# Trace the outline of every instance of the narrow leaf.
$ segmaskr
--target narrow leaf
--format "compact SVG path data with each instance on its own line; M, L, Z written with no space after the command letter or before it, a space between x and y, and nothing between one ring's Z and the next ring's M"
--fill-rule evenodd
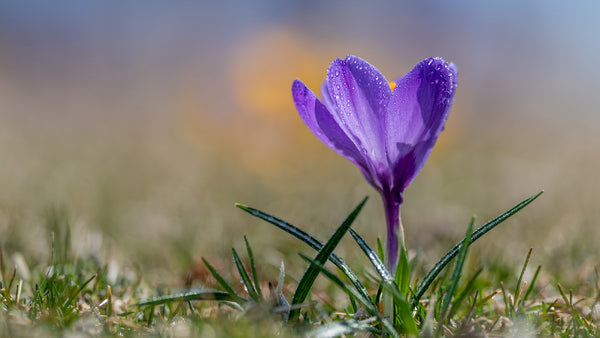
M145 306L154 306L172 302L184 301L203 300L230 301L234 301L236 299L227 292L215 290L208 290L201 289L197 290L194 290L172 294L172 295L157 297L141 301L135 304L135 305L140 307Z
M62 307L66 309L88 284L95 278L96 278L97 274L94 274L89 278L80 286L77 289L65 302Z
M400 291L403 295L408 296L409 289L410 275L410 268L406 249L403 245L400 249L400 253L397 264L395 278L396 285L398 286Z
M367 199L365 198L347 217L337 229L318 253L315 259L316 262L322 265L327 261L334 250L348 230L360 212ZM306 270L299 283L292 300L292 306L294 305L303 303L311 289L314 282L319 274L320 270L315 264L311 264ZM297 320L301 309L295 309L290 312L290 319Z
M400 323L406 332L410 335L415 335L419 332L416 324L412 315L412 309L405 297L400 291L396 285L393 281L389 280L390 281L381 281L381 285L384 290L392 295L395 309L395 314Z
M444 255L426 275L417 288L412 303L413 307L416 307L420 299L439 274L459 252L461 245L465 240L465 238ZM544 192L543 190L538 193L526 199L506 212L489 221L472 233L470 241L472 243L501 223L528 205L540 196Z
M383 262L382 262L380 258L368 245L364 239L360 236L352 228L348 231L359 246L363 251L379 275L383 280L389 281L393 280L393 278Z
M380 237L377 237L377 250L380 261L385 261L385 251Z
M246 236L244 236L244 239L248 255L250 262L250 266L255 287L259 297L262 301L263 295L260 286L258 276L256 271L256 267L252 250L251 249L250 245Z
M206 260L206 259L202 258L202 260L213 276L216 280L225 290L225 291L229 293L234 300L235 301L241 303L245 302L247 300L237 294L237 293L231 286Z
M515 299L514 304L515 302L515 307L518 307L521 288L523 277L529 262L531 256L532 250L532 248L529 249L526 259L521 272L518 279L515 292L514 294Z
M475 217L472 217L465 236L465 241L463 241L460 248L459 253L453 273L450 279L450 284L442 301L440 309L440 313L438 325L438 333L441 333L441 329L445 322L448 312L449 306L456 291L462 274L462 270L467 257L468 249L471 242L471 238L472 230L474 226L475 222Z
M366 299L357 291L349 288L336 276L328 270L325 267L314 260L306 256L301 253L299 254L303 259L312 264L314 263L321 271L324 275L337 285L345 292L350 295L353 295L365 308L370 314L376 316L380 321L385 329L387 333L393 337L400 337L398 333L390 322L380 314L375 306L371 303L370 299Z
M541 265L539 265L536 270L533 277L525 294L521 299L522 302L524 303L532 291L538 276L541 269Z
M476 279L483 270L483 269L480 268L469 281L467 284L461 292L454 300L452 304L452 308L451 308L447 317L447 318L452 319L459 307L462 302L466 297L473 289L474 285Z
M315 250L320 251L324 244L311 235L289 223L278 218L265 213L257 209L253 208L237 203L236 206L242 210L254 216L272 224L299 239ZM329 260L340 269L351 282L359 293L365 298L370 299L368 291L360 281L357 276L344 262L341 258L334 254L330 255Z
M239 256L234 248L232 248L233 259L236 266L250 298L257 302L259 300L257 292L255 290L253 283L250 278Z

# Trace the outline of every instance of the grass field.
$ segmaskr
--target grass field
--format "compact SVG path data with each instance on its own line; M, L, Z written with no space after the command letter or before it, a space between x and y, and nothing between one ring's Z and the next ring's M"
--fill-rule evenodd
M113 131L112 137L104 138L102 133L42 135L3 132L0 225L3 259L3 286L0 328L3 335L126 334L248 336L323 334L318 327L341 330L332 323L351 323L360 329L379 330L378 319L361 310L363 322L348 322L354 311L346 293L323 275L316 280L299 324L283 322L276 304L279 294L289 301L307 265L297 252L314 257L315 253L300 241L234 207L238 201L284 219L325 241L363 196L371 196L352 226L374 249L384 226L380 201L355 168L320 145L300 138L299 146L290 146L290 153L276 153L279 158L269 159L264 150L248 148L240 155L225 147L201 148L183 136L162 130L123 132ZM478 135L476 143L459 134L444 140L413 185L407 190L402 212L412 269L410 283L412 291L434 263L463 237L471 216L477 214L477 227L540 190L546 191L539 199L470 246L455 297L464 294L464 299L450 307L451 315L440 329L437 325L442 310L431 310L452 283L453 264L447 267L423 298L419 324L420 333L512 335L597 335L599 286L594 239L599 235L593 226L596 218L594 184L585 178L592 176L596 164L583 153L567 151L583 141L570 140L551 149L537 147L536 135L514 133L509 143L498 142L500 134L492 131L486 136ZM265 301L234 301L242 306L212 301L185 300L178 294L190 288L197 298L199 288L224 290L200 259L204 257L243 298L252 299L245 291L230 251L233 246L248 268L244 235L252 246L257 276ZM355 242L347 235L334 251L355 271L373 298L377 293L377 274ZM264 170L240 157L264 156ZM278 285L281 261L285 264L285 278L280 294L273 290ZM171 294L153 306L137 304ZM533 249L526 269L522 271L529 249ZM339 274L334 265L325 267Z

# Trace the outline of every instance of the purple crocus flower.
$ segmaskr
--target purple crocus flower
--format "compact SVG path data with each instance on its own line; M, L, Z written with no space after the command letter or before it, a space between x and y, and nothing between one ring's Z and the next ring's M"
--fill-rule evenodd
M382 196L387 222L387 236L388 268L393 274L396 266L399 244L405 245L399 211L405 188L412 182L427 160L447 118L454 96L457 83L457 68L440 58L431 58L424 60L405 76L390 82L371 64L355 56L349 55L345 60L339 59L334 60L328 70L327 78L321 88L321 100L299 80L295 80L292 87L293 98L300 116L309 129L325 144L358 166L366 179Z

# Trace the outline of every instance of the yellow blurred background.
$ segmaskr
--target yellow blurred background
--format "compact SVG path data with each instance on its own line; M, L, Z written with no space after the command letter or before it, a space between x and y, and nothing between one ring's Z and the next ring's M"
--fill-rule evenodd
M440 56L457 64L460 73L457 97L447 125L427 165L406 192L402 212L409 247L430 262L457 241L474 213L481 223L544 188L543 197L483 240L474 252L498 263L520 263L531 246L535 257L551 273L567 269L588 279L598 261L598 155L599 127L597 94L600 84L598 2L570 4L559 1L446 2L320 1L125 2L116 0L43 2L10 0L0 2L0 243L6 251L23 253L27 258L42 261L49 257L48 212L64 212L73 232L73 250L79 254L93 253L138 265L146 272L159 276L166 269L184 274L200 256L216 259L227 256L232 245L241 248L246 233L258 256L276 269L282 257L294 263L300 246L288 236L234 208L237 201L277 215L325 239L365 194L372 197L354 227L372 243L385 230L379 198L362 178L358 169L322 144L308 131L296 114L290 94L291 82L298 77L316 92L332 59L354 53L374 64L390 79L403 75L425 57ZM354 243L345 240L338 254L359 257Z

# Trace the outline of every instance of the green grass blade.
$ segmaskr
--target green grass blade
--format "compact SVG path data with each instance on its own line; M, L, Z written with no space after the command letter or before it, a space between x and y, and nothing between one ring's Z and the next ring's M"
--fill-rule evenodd
M384 250L382 242L380 237L377 237L377 249L378 255L380 259L382 262L385 261L385 250Z
M441 334L441 330L446 320L450 304L458 287L459 282L462 274L462 270L467 257L469 246L471 243L471 236L475 221L475 217L472 217L465 236L465 240L461 244L455 267L452 275L450 279L450 284L442 300L440 308L440 314L438 324L438 333Z
M411 335L416 335L418 332L418 328L413 317L412 312L412 308L404 296L393 281L389 280L390 281L382 281L381 284L384 290L392 295L395 309L395 315L400 324L407 334Z
M316 262L322 265L327 261L334 250L348 230L362 209L367 199L365 198L362 202L358 204L337 229L318 253L315 259ZM320 271L320 270L316 265L311 263L303 275L294 294L292 302L292 306L303 303L310 291ZM293 309L290 313L290 320L297 320L301 309Z
M257 302L259 301L258 295L256 291L252 281L249 276L239 256L233 247L232 252L234 262L236 266L250 298Z
M538 276L541 269L541 265L539 265L536 270L531 281L525 294L521 299L522 304L524 304L530 294L533 290L534 286Z
M139 307L148 306L154 306L172 302L184 301L205 300L228 301L235 301L235 298L230 295L230 293L222 291L214 290L207 290L202 289L198 290L193 290L177 293L170 295L157 297L141 301L135 304L135 305Z
M348 294L353 296L364 306L368 313L377 317L380 321L388 334L393 337L398 338L400 337L398 333L390 322L379 313L376 307L372 303L369 299L365 298L357 291L352 289L348 287L335 275L325 268L325 267L314 260L306 256L299 252L299 254L302 258L311 264L315 264L316 267L328 278L344 291Z
M97 273L88 278L81 286L79 286L73 294L67 299L63 305L63 309L66 309L75 299L91 281L97 277Z
M524 264L518 279L514 294L514 303L516 308L518 309L518 307L520 299L520 293L522 286L523 277L529 262L531 255L533 249L531 247L530 250L529 250Z
M360 236L351 228L349 231L351 235L356 242L363 251L367 257L371 262L376 271L383 280L389 281L394 280L390 273L385 266L385 265L381 260L377 253L369 247L365 240Z
M456 312L459 308L462 302L466 297L473 289L475 281L479 275L479 274L484 270L480 268L469 281L462 291L461 292L454 300L452 304L452 308L451 308L447 317L448 319L452 319L456 313Z
M396 288L398 288L399 292L405 297L408 297L410 286L409 287L410 279L410 269L407 252L405 247L403 244L400 248L399 253L394 280ZM405 299L403 299L402 303L397 303L396 299L394 299L394 313L396 314L394 324L396 325L400 325L403 317L398 314L405 312L409 314L413 311L407 306L406 310L404 307Z
M213 276L220 285L224 288L226 292L230 294L234 300L235 301L239 303L243 303L247 301L247 300L237 294L237 293L231 286L208 262L202 256L202 260Z
M566 305L570 308L573 319L572 319L579 327L583 327L587 329L586 334L591 335L594 331L587 321L584 321L577 310L574 306L572 300L572 292L570 292L570 296L568 299L560 283L558 282L557 287ZM574 334L577 336L582 335L581 334ZM575 330L574 333L580 333Z
M315 250L320 251L324 244L311 235L289 223L256 209L237 203L236 207L279 228L295 237L299 239ZM357 276L344 262L341 258L332 253L329 260L341 270L351 282L359 293L364 297L370 299L368 291L360 281Z
M395 277L395 282L398 287L400 291L403 295L408 296L409 289L410 275L410 268L408 260L408 256L406 250L406 249L403 245L400 249L396 270Z
M248 255L249 258L251 271L254 283L254 285L259 297L261 300L264 298L260 287L258 276L256 271L256 267L252 250L251 249L250 245L246 236L244 236L244 239Z
M420 299L439 274L447 265L459 252L461 245L465 239L464 239L456 245L442 257L426 275L417 288L412 303L413 307L416 307ZM484 224L472 233L470 241L472 243L504 221L528 205L540 196L544 192L543 190L538 193L526 199L509 210Z

